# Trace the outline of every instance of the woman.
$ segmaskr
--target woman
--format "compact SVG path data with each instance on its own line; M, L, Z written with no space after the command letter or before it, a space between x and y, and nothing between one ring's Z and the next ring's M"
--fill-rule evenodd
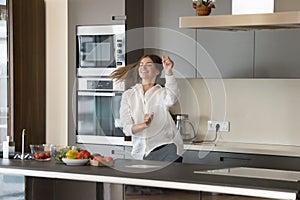
M169 108L177 102L179 94L179 91L177 83L172 71L174 64L172 60L168 56L164 56L161 58L155 55L144 55L136 65L130 65L118 69L112 73L111 77L118 80L122 80L128 78L127 75L133 72L130 70L137 70L138 77L137 80L139 80L133 87L124 92L121 103L120 114L121 122L125 135L132 136L133 149L132 150L132 156L137 159L154 160L174 162L172 161L180 162L182 161L183 143L180 135L176 129L174 122L169 112ZM165 72L165 87L159 84L161 73L164 68Z

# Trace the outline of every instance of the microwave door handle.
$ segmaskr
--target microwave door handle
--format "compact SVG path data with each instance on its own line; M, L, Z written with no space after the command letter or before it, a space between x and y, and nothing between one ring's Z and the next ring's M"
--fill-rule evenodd
M120 20L124 21L128 18L127 17L126 15L122 15L118 16L112 16L112 20Z
M81 96L108 96L106 97L121 96L122 94L123 93L110 92L78 92L78 95Z

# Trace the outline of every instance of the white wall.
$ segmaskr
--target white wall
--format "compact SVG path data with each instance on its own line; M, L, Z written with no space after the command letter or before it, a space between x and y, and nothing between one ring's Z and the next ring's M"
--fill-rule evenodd
M230 133L223 133L219 141L267 144L292 145L299 146L300 136L299 132L300 128L300 79L227 79L221 80L209 79L205 80L201 79L179 80L182 95L181 104L181 110L177 107L173 112L181 112L189 114L191 120L197 128L198 136L200 139L204 137L212 137L215 132L207 132L207 120L223 120L230 121Z
M67 12L67 0L45 0L46 4L46 75L46 142L49 143L61 145L67 145L67 76Z

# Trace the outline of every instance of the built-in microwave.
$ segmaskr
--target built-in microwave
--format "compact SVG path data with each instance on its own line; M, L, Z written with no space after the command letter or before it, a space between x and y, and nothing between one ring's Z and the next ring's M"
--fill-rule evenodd
M77 42L76 46L77 62L77 76L93 76L97 75L102 76L107 76L114 70L119 67L125 66L125 25L106 25L84 26L76 26Z

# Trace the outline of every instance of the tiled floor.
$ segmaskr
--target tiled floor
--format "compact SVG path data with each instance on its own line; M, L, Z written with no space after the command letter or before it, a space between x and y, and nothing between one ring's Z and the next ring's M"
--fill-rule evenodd
M188 191L168 190L164 190L163 194L149 195L126 195L126 196L125 200L183 200L234 200L268 200L264 198L245 197L243 196L237 196L221 194L203 193L202 195L202 199L200 197L199 192Z

